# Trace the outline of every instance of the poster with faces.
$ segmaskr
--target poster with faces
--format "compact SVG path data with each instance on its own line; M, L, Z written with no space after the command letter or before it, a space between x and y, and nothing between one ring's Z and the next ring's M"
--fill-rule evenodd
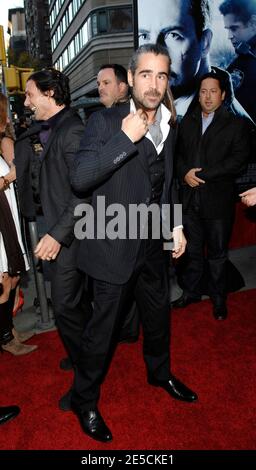
M256 103L252 110L251 105L251 97L255 92L255 87L250 87L250 83L256 80L256 0L239 0L245 4L242 10L250 3L250 8L255 9L255 14L250 22L243 24L236 15L220 11L225 0L134 0L135 46L150 43L158 43L168 48L171 59L171 69L170 84L175 98L178 98L181 111L177 114L184 115L190 102L190 97L198 77L209 71L211 66L219 67L224 70L229 70L236 96L239 102L255 122L256 116ZM241 52L248 50L248 43L255 35L255 50L250 51L250 59L255 61L253 73L251 66L244 70L238 62L232 70L233 64L237 57L241 57ZM248 87L245 87L245 81L249 83ZM248 90L242 90L242 85ZM186 103L184 97L188 97Z
M135 4L137 11L137 17L134 23L138 25L136 42L139 45L149 42L153 43L160 39L167 45L171 56L175 53L175 49L180 49L181 53L185 54L187 50L186 48L193 39L194 34L200 35L199 30L210 28L212 34L209 53L212 65L227 67L235 56L235 50L229 37L229 31L225 28L223 16L219 10L219 5L225 0L209 0L208 4L209 8L209 16L207 13L207 2L205 2L205 11L201 12L199 7L191 12L191 0L161 0L157 2L154 0L135 0ZM200 0L193 2L199 4Z
M216 72L229 76L230 82L229 97L233 107L232 112L251 120L252 126L256 121L256 94L255 90L256 70L256 0L232 0L228 1L220 0L134 0L134 36L135 47L149 43L157 43L167 48L171 57L170 84L174 98L178 118L182 119L194 101L199 79L213 67L217 67ZM256 183L256 156L254 152L251 158L255 183Z

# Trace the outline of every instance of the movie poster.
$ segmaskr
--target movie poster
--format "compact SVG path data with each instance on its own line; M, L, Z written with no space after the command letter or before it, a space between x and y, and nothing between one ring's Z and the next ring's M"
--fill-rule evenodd
M239 36L239 28L242 23L236 24L240 19L229 14L228 16L221 13L219 9L224 0L134 0L135 46L150 42L158 42L168 47L172 62L170 83L174 95L177 112L180 117L184 115L191 104L195 93L197 79L213 67L217 67L223 70L228 70L232 79L233 89L235 96L231 104L235 113L242 115L248 115L256 123L256 89L254 85L256 78L256 14L251 24L243 25L245 33ZM255 12L256 10L256 0L244 1L246 6L255 2Z
M172 60L170 82L176 109L179 120L197 104L198 79L203 75L213 69L227 79L227 86L225 104L229 111L250 120L252 129L252 148L250 160L246 173L237 179L238 193L245 189L256 185L256 89L255 85L256 77L256 0L234 0L234 3L239 4L241 17L227 10L232 2L220 0L134 0L134 15L135 47L145 43L153 43L157 42L168 48Z

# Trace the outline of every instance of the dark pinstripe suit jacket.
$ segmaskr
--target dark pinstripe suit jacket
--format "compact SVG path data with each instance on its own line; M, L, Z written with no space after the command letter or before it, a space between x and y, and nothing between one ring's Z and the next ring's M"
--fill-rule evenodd
M95 113L91 116L86 126L79 151L76 155L72 175L72 185L76 191L82 191L93 190L92 203L96 215L96 196L105 196L106 208L109 204L118 203L123 205L128 213L129 204L138 204L142 203L149 204L151 195L151 186L146 148L149 142L145 137L135 144L131 141L121 129L122 120L130 111L129 104L121 105ZM136 261L136 257L140 244L140 240L122 239L111 240L106 238L104 239L86 239L81 242L78 265L80 269L86 272L92 277L109 282L119 284L127 282L131 275ZM173 169L174 132L171 128L164 147L165 153L165 183L162 198L162 203L170 203ZM110 220L106 216L106 223Z

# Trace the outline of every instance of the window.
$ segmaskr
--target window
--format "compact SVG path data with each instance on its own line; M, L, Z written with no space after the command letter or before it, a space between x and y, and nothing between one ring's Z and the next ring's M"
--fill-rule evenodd
M103 33L107 32L107 18L106 11L99 11L97 17L98 15L98 33Z
M75 40L75 54L76 56L79 52L81 47L80 46L80 41L79 34L80 33L76 34L75 38L74 42Z
M73 11L75 16L78 10L78 4L77 0L73 0Z
M69 57L69 61L74 60L72 59L76 56L75 55L74 40L72 40L68 47Z
M69 5L68 10L70 23L73 19L73 12L72 1Z
M68 51L66 48L62 55L63 64L63 68L65 68L68 64Z
M94 36L98 34L97 21L97 16L98 15L94 14L92 16L92 25L91 23L92 29L92 35Z
M132 10L131 6L126 8L107 8L98 10L88 17L86 21L79 30L57 61L58 67L61 71L67 67L70 61L76 57L80 51L92 37L101 34L106 34L116 32L121 32L132 31ZM73 15L72 6L72 2L61 22L61 26L64 34L66 29L70 23L70 15ZM52 39L52 46L54 50L61 39L60 34L60 25L59 25L55 34ZM84 0L76 0L78 6L84 2Z
M63 31L65 32L67 27L66 22L66 16L64 15L62 19L62 23Z
M133 26L132 23L132 8L128 7L126 8L115 8L100 10L92 15L92 35L94 36L99 34L132 31Z
M85 22L80 31L81 33L81 47L83 47L88 41L88 26L87 22Z
M56 44L55 48L57 46L66 30L72 22L79 9L84 2L86 0L71 0L69 3L67 8L59 23L58 28L61 27L61 36L58 32L56 39ZM65 0L56 0L53 7L52 11L50 15L50 26L52 27L54 24L56 20L58 14Z
M92 23L91 16L89 16L87 22L86 21L87 25L87 28L88 40L90 40L92 36Z
M117 9L111 9L109 12L109 32L113 32L130 31L132 30L132 12L131 8L127 8L119 9L121 8Z

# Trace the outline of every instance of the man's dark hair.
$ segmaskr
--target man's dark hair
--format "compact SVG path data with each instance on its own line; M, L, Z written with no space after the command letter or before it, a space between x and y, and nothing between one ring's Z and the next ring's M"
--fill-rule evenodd
M100 67L99 72L102 70L110 68L111 69L113 69L115 75L118 81L119 82L123 82L127 84L128 85L127 75L127 71L126 70L122 65L114 63L110 64L104 64Z
M43 93L53 90L53 95L52 97L55 101L57 105L63 105L69 106L71 101L70 97L69 78L65 75L59 71L53 68L48 68L33 73L29 76L28 80L33 80L35 83L37 88Z
M154 44L148 43L149 44L144 44L139 47L133 54L130 60L129 64L129 68L131 71L133 76L138 66L138 62L141 55L148 53L152 53L155 55L163 55L167 57L169 62L169 68L170 70L171 61L169 53L166 47L165 47L158 43Z
M213 69L209 72L200 77L199 84L199 89L201 86L202 81L208 78L214 79L218 81L219 83L220 88L222 92L226 92L229 85L228 81L229 79L229 74L224 74L220 73L222 72L221 70L219 74L219 69L215 68L216 69Z
M211 11L210 0L190 0L190 4L189 13L192 17L194 19L195 25L196 34L199 40L201 38L204 30L208 28L211 21Z
M204 79L208 78L212 78L218 80L221 91L224 92L225 90L225 96L223 104L230 112L234 113L233 109L234 91L231 76L229 72L223 69L213 66L212 65L210 73L208 72L199 78L198 81L197 91L193 103L198 102L201 83ZM192 110L193 108L192 106L188 109Z
M232 14L239 20L243 23L246 24L250 19L252 15L256 15L256 0L225 0L224 2L220 4L219 9L222 15L224 16L228 14Z

